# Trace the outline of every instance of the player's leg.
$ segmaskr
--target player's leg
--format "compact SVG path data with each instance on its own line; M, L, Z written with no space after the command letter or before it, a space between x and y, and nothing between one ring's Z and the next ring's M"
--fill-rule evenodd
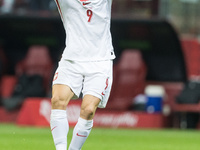
M55 84L54 86L53 84L52 94L52 98L51 102L52 104L51 119L50 124L53 138L56 148L56 150L66 150L67 148L67 136L69 128L67 117L66 109L67 105L74 94L68 86L59 84Z
M96 111L97 107L101 107L103 108L105 107L110 93L110 89L112 84L112 62L110 61L100 61L98 62L90 62L87 64L83 64L83 67L86 73L83 84L83 88L82 92L84 97L83 96L83 101L81 107L80 117L74 129L73 134L72 140L70 144L69 150L80 150L88 136L93 126L93 118Z
M82 147L90 133L91 130L93 126L93 118L100 101L100 99L94 96L90 95L85 95L82 102L80 116L76 125L74 129L73 134L72 140L69 147L69 150L81 150Z

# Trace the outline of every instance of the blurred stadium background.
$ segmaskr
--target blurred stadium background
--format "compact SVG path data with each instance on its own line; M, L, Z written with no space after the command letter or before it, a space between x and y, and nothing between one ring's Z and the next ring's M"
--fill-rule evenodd
M177 140L182 136L192 135L178 142L178 146L173 145L173 140L162 148L163 149L172 149L176 150L192 149L196 150L200 145L194 139L200 138L195 134L200 128L199 116L200 108L200 37L200 0L113 0L112 15L112 25L111 30L113 39L113 43L117 57L114 62L114 79L112 92L106 109L102 110L98 109L94 119L97 133L105 131L97 128L113 128L117 131L125 133L127 139L131 138L135 139L139 138L130 136L136 134L146 135L151 134L156 137L158 132L146 130L147 129L161 129L160 136L178 136L173 138ZM44 131L50 136L48 129L51 106L50 102L51 92L51 82L54 77L54 72L64 47L65 41L65 33L54 0L0 0L0 129L0 137L1 141L5 141L4 137L12 137L15 131L22 132L25 126L30 126L31 132L40 132L42 131L34 127L45 127ZM71 101L67 109L70 126L75 124L79 115L81 99ZM161 149L161 147L146 147L139 146L133 148L149 150L152 149ZM14 149L3 142L5 150ZM185 145L182 143L192 140L191 144ZM105 144L103 149L113 149ZM151 143L160 142L157 138ZM17 149L27 149L27 145L23 147ZM24 134L30 133L26 129ZM185 129L183 133L178 130ZM8 130L12 128L12 133ZM163 139L162 143L168 139ZM123 149L119 145L118 148ZM132 149L128 147L124 149ZM136 129L141 130L137 132ZM185 147L179 147L181 145Z

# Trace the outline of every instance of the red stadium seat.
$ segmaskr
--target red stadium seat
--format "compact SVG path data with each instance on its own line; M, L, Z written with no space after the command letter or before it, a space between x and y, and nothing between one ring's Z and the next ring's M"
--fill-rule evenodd
M144 92L146 73L146 67L141 55L140 51L131 49L129 50L124 50L123 54L121 56L119 63L115 64L118 65L114 67L114 73L113 86L107 108L114 109L122 110L126 110L130 108L132 104L132 101L135 96Z
M185 58L187 70L188 77L189 79L193 77L191 76L200 76L200 47L199 42L195 39L190 38L188 39L182 39L181 43L182 45L183 52L185 56Z
M1 94L2 98L7 98L11 97L12 93L14 89L14 87L16 84L17 80L15 76L3 76L1 80Z
M21 62L17 64L16 69L16 75L19 76L23 74L24 73L28 75L33 75L37 74L42 76L43 78L44 76L44 84L47 89L48 89L50 81L52 77L53 71L53 63L51 58L49 52L48 48L45 46L35 45L31 47L30 47L25 58Z

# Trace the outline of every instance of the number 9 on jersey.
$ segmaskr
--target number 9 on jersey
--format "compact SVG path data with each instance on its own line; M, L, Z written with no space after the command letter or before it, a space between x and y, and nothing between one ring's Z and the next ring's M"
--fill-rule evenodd
M88 22L91 22L91 17L92 19L93 14L92 10L87 10L87 15L89 18L88 17Z

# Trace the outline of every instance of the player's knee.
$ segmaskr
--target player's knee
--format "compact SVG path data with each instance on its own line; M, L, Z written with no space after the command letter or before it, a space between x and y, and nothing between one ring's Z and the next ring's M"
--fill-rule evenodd
M93 116L94 116L96 108L95 110L95 107L91 106L87 106L87 107L81 109L81 111L82 115L86 116L88 118L92 117Z
M52 108L55 109L65 109L66 107L66 99L62 97L58 96L53 96L51 100Z

